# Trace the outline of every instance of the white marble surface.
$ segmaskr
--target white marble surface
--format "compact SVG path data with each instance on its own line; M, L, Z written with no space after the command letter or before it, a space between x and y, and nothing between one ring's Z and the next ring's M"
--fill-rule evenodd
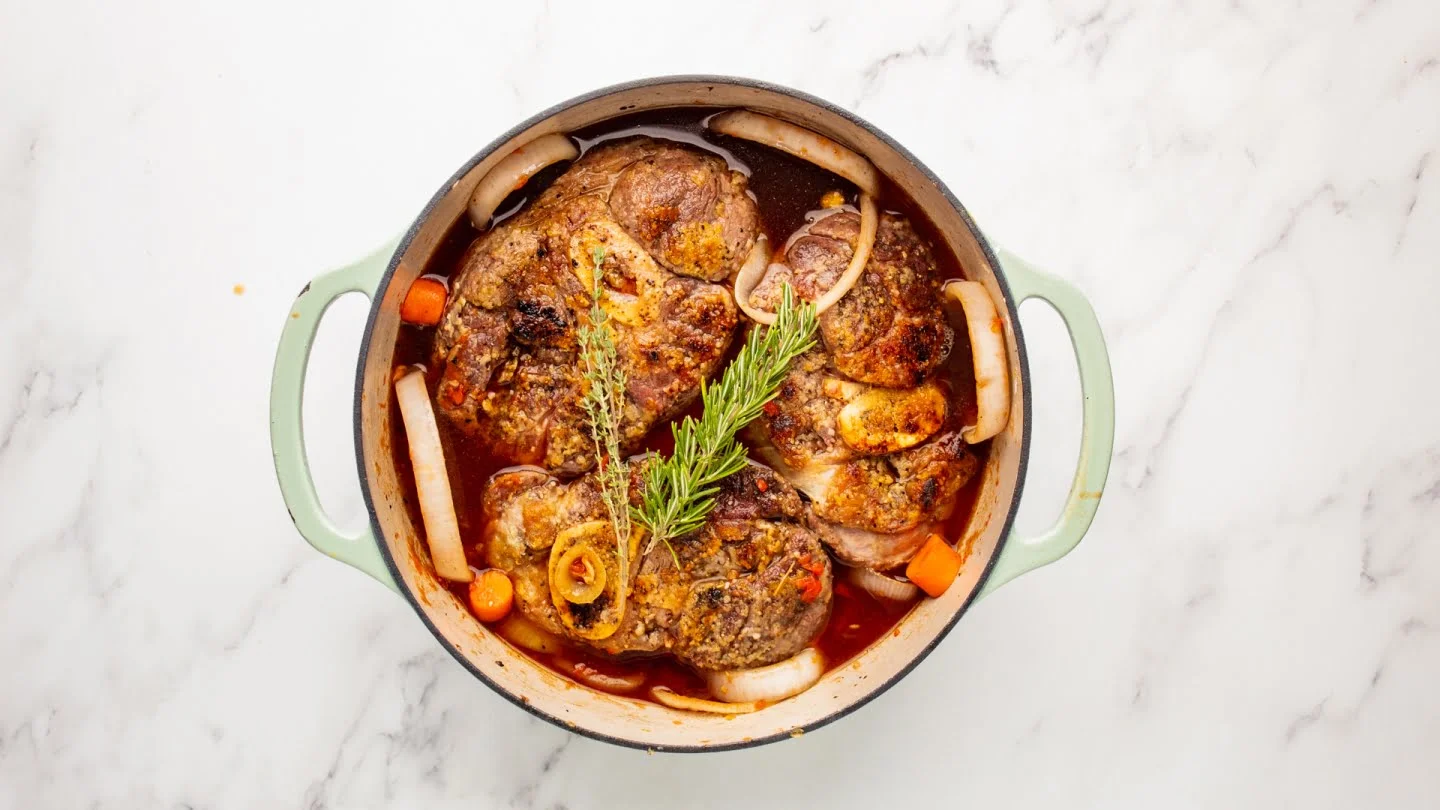
M0 808L169 808L1034 807L1440 807L1440 541L1440 16L1431 0L1191 3L1012 0L942 5L795 3L682 12L678 3L355 4L0 1L0 526ZM449 659L399 598L306 547L288 523L267 453L266 393L273 348L290 299L312 274L356 256L402 228L457 164L516 120L577 93L615 81L681 71L754 75L832 98L885 128L938 170L996 240L1080 285L1102 314L1115 364L1120 428L1110 487L1091 536L1063 562L1015 582L978 607L915 674L859 714L794 742L717 756L650 756L571 736L508 706ZM358 297L336 306L315 353L307 417L323 497L349 526L363 520L348 431L353 357L365 307ZM1078 441L1078 390L1063 333L1050 312L1026 306L1039 422L1021 530L1041 528L1056 511Z

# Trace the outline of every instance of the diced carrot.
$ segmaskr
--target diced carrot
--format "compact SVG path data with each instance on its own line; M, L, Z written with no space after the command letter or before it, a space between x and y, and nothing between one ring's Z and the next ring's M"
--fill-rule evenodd
M497 569L486 569L469 584L468 595L471 609L480 620L486 622L495 622L504 618L510 613L513 603L513 584L506 573Z
M938 598L945 592L958 575L963 561L961 555L948 545L940 535L932 533L906 567L906 577L931 597Z
M417 325L432 326L439 324L443 314L448 293L444 284L437 279L421 277L417 279L410 287L401 306L401 317L405 322Z

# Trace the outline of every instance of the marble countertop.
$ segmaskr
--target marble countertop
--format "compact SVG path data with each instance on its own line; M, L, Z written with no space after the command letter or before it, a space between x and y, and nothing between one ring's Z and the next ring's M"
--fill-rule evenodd
M3 3L0 49L0 539L0 808L130 808L1032 807L1440 807L1440 382L1433 378L1440 341L1440 18L1428 0L1158 4L1131 0L1016 0L942 4L725 4L722 14L667 3L509 4L163 3ZM310 276L364 253L405 226L449 172L492 137L538 109L601 85L660 73L752 75L825 96L882 126L943 176L996 241L1083 288L1104 321L1115 369L1119 427L1110 485L1093 530L1075 553L982 602L922 667L867 708L816 733L762 749L703 756L648 755L576 737L515 710L456 665L394 594L306 547L289 522L270 467L265 403L274 346L291 299ZM1078 383L1060 321L1037 303L1023 309L1035 384L1035 448L1019 530L1038 530L1056 514L1079 441ZM350 440L353 357L367 304L355 296L336 305L314 353L305 415L322 498L343 524L363 524Z

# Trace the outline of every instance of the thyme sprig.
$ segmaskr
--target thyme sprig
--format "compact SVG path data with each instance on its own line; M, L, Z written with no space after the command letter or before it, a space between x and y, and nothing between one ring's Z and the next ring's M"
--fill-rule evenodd
M764 406L776 395L792 361L813 347L817 321L814 305L806 303L797 306L791 288L785 284L775 322L769 329L752 329L745 344L715 385L702 385L703 413L698 421L688 416L680 423L671 426L676 446L670 458L651 464L645 472L642 504L632 515L651 532L651 545L657 541L667 542L698 530L705 522L714 504L720 481L744 468L747 450L734 438L739 431L759 416Z
M609 316L600 304L603 291L601 280L605 250L597 246L592 251L593 264L592 305L589 311L589 322L578 329L577 334L583 365L583 376L589 385L581 404L589 422L596 459L601 498L609 515L617 544L620 595L628 594L629 554L632 526L629 498L630 467L620 452L622 419L626 400L627 375L620 365L614 340L606 326Z

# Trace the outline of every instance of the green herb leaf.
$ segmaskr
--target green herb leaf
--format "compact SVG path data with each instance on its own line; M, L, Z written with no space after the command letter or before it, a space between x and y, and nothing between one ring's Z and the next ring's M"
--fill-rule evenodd
M700 529L712 509L719 482L745 467L746 449L734 438L741 429L759 416L765 404L775 397L792 361L813 347L818 320L812 303L796 305L791 288L785 284L775 323L769 329L753 329L745 344L716 384L702 386L703 413L698 421L689 416L672 428L676 448L668 459L650 465L646 472L642 504L632 515L650 530L653 542L667 542Z

